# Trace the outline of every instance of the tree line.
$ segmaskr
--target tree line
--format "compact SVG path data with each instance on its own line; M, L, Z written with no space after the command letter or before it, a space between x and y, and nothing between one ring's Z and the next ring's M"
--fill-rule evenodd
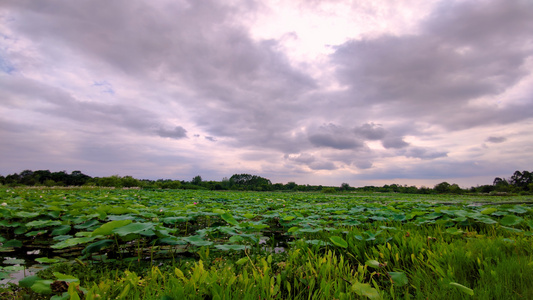
M505 178L496 177L491 184L462 189L456 183L441 182L432 188L411 186L396 184L385 185L380 187L376 186L352 187L347 183L342 183L340 187L335 187L318 185L299 185L294 182L282 183L273 183L268 179L260 176L248 174L235 174L229 178L224 178L220 181L204 181L200 175L193 177L190 181L166 179L151 180L145 179L137 179L130 176L123 177L116 175L105 177L92 177L79 171L74 171L69 174L65 171L53 172L46 170L33 171L29 170L4 176L0 175L0 185L13 187L18 186L90 186L124 188L131 188L136 187L146 189L190 189L223 190L275 191L310 191L327 193L346 192L390 192L416 194L449 194L482 193L505 194L503 193L533 194L533 173L529 171L515 171L511 177Z

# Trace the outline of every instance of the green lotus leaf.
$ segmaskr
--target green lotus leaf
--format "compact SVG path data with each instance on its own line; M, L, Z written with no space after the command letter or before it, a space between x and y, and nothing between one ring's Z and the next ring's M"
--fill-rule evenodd
M53 281L54 280L37 280L31 287L32 290L37 293L42 294L51 294L52 292L52 290L50 286Z
M499 209L493 208L486 208L480 212L481 214L488 215L493 213L497 211Z
M218 214L222 214L226 213L226 211L222 209L216 208L212 210L213 213Z
M34 275L30 275L32 276L27 276L20 280L18 284L19 284L20 287L24 287L29 288L37 281L41 280L43 279L38 276Z
M62 225L57 227L51 232L51 236L64 235L71 231L71 226L69 225Z
M193 218L189 217L182 216L180 217L167 217L160 220L165 224L172 224L190 221Z
M189 236L191 237L186 237L182 238L183 240L188 242L194 245L199 246L208 246L213 244L213 242L204 240L203 237L199 236Z
M33 227L37 228L41 228L49 226L56 226L61 225L61 223L60 221L52 220L46 220L42 221L38 220L37 221L33 221L26 224L26 227L32 228Z
M511 215L507 215L500 220L500 224L506 226L512 226L520 224L523 220L522 218L517 216Z
M328 239L333 243L333 244L339 247L346 248L348 247L348 243L342 238L338 236L333 236Z
M91 241L95 239L97 237L83 237L79 238L70 238L66 240L62 241L51 246L52 248L57 249L61 249L74 246L77 245L86 243Z
M227 245L215 245L215 248L225 251L233 250L237 251L244 250L248 248L249 248L249 246L241 245L225 244Z
M84 254L84 256L87 256L91 254L99 251L104 248L108 247L114 244L115 243L114 240L106 239L102 240L101 240L88 245L82 250L82 254Z
M144 231L153 229L154 225L155 224L149 223L130 223L130 224L117 228L113 229L112 232L117 234L120 236L125 236L129 234L136 234L140 233Z
M42 258L37 258L34 260L40 263L56 263L60 261L59 259L50 258L44 257L40 257Z
M445 232L449 234L455 235L459 235L463 234L463 230L462 230L455 228L447 228Z
M132 220L114 220L116 221L111 221L104 224L99 227L92 232L92 236L102 235L105 236L110 235L112 234L114 229L124 226L128 225L128 224L132 223Z
M219 216L223 219L223 220L232 225L239 225L239 221L238 223L231 214L226 212L227 213L225 213Z
M36 217L40 215L40 213L36 212L29 212L21 211L14 214L16 217L25 218L32 218Z
M91 220L90 220L82 224L77 225L73 226L77 229L86 229L94 226L99 224L101 223L97 220L93 220L95 219Z
M113 207L106 212L107 214L116 215L120 215L132 213L133 214L139 214L139 211L138 211L134 209L122 207Z
M376 289L371 287L370 284L357 282L352 285L351 290L357 294L361 296L365 296L369 298L370 299L381 299L381 297Z
M15 248L22 247L23 245L22 241L14 239L10 240L6 241L8 242L3 243L3 245L1 246L8 248Z
M388 272L388 273L392 280L395 285L400 286L400 287L405 285L408 284L408 279L405 273L401 272Z
M18 264L24 264L25 262L25 260L23 259L18 259L8 258L10 259L6 259L2 262L5 264L13 265Z
M519 214L523 214L527 212L527 210L520 206L516 205L513 208L509 209L507 209L507 211Z
M373 268L380 268L382 267L382 263L381 265L377 260L368 260L365 262L365 266L366 265Z

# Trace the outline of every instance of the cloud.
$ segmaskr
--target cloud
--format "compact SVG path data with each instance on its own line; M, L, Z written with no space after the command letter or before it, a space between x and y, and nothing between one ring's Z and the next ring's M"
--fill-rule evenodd
M292 181L345 182L347 178L389 178L386 172L391 169L397 177L436 176L461 175L470 176L476 172L452 173L447 164L466 168L504 158L509 168L528 162L533 102L533 45L529 42L533 27L533 4L517 0L447 1L359 2L351 4L340 1L287 2L271 1L146 1L132 0L77 2L61 0L43 3L26 0L5 0L0 11L0 139L7 142L0 146L4 156L10 159L13 172L36 165L54 169L83 169L80 164L106 175L129 171L131 175L158 170L187 180L203 172L202 177L231 175L224 172L258 172ZM337 32L327 29L333 21L353 25ZM498 143L498 147L478 147L482 143Z
M382 145L386 148L388 149L393 148L397 149L400 148L404 148L408 146L409 144L406 142L400 137L385 137L382 141Z
M533 3L518 1L446 2L437 7L429 17L419 25L419 32L400 36L382 35L377 37L350 41L338 46L330 58L336 66L336 75L339 82L348 88L347 92L356 95L351 101L353 105L379 108L382 113L399 118L408 118L452 128L463 129L504 120L496 115L517 112L526 107L480 107L472 104L479 98L498 96L528 76L527 61L533 54L533 46L527 41L533 28ZM511 122L515 122L532 117L519 113ZM458 113L469 117L459 118L453 116ZM498 118L481 118L489 114Z
M313 133L310 133L308 137L310 142L317 147L327 147L340 150L347 149L354 149L362 147L364 145L362 141L357 139L353 132L342 127L337 126L333 124L327 124L329 125L322 126L317 130Z
M179 126L178 126L171 130L167 130L162 128L157 130L156 132L159 136L164 137L166 137L176 139L186 138L187 136L187 132L183 127Z
M362 136L368 140L380 140L384 138L387 132L383 129L381 125L377 125L373 123L366 123L357 128L354 129L355 133L362 135Z
M502 143L506 141L508 139L505 137L495 136L491 136L486 139L486 142L495 143Z
M438 158L447 157L447 152L443 151L436 151L425 148L419 147L414 147L409 149L408 149L404 152L399 152L401 153L407 157L414 158L418 158L426 160L429 160Z
M310 168L313 170L333 170L337 169L337 168L333 162L325 161L321 162L313 162L309 164L309 168Z
M292 161L299 163L307 164L311 163L315 161L315 157L312 155L305 153L302 153L298 154L286 154L284 157L289 160Z

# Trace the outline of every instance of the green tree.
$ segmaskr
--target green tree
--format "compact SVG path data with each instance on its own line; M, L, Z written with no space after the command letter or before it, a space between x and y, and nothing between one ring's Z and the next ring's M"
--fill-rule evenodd
M450 184L447 182L442 182L436 185L435 184L434 190L439 193L446 193L448 192L450 188Z
M202 181L202 177L199 175L198 175L194 177L191 182L194 185L201 185Z
M351 188L349 184L347 183L342 183L339 189L341 191L349 191Z

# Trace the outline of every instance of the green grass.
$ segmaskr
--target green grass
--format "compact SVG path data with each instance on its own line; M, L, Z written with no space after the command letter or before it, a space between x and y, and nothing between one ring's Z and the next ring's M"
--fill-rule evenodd
M530 198L522 197L500 199L462 196L421 195L373 194L275 193L189 191L159 191L92 189L0 189L0 201L8 205L0 207L1 251L9 251L5 256L21 253L22 265L39 264L44 270L17 285L7 286L0 292L1 297L26 299L346 299L529 299L533 292L532 207ZM486 206L467 206L473 202L505 202L510 203ZM12 271L5 262L0 272L5 277ZM27 255L27 249L41 249L41 255Z

